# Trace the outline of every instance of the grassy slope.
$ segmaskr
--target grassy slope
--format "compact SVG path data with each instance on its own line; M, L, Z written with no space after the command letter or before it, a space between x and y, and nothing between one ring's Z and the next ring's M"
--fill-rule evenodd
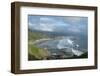
M48 38L48 36L44 34L38 32L34 32L28 31L28 40L31 41L29 40L33 41L44 38Z
M47 57L48 55L49 57L49 52L45 49L39 48L35 45L28 43L28 52L29 58L27 59L31 60L35 60L46 59ZM47 36L41 33L35 32L33 32L29 31L28 34L28 42L34 42L36 40L43 38L49 38Z

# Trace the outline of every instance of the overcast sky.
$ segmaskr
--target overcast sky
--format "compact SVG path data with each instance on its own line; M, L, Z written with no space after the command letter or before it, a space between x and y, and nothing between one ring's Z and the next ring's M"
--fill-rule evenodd
M32 30L36 30L39 31L37 30L41 31L56 32L63 32L61 33L65 32L78 33L87 33L88 25L88 18L87 17L83 17L71 16L61 17L63 16L43 16L29 15L28 18L28 27L32 29Z

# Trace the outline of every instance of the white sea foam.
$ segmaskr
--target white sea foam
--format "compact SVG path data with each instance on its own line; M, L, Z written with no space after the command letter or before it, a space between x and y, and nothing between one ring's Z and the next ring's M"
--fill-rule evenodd
M84 53L83 52L78 50L72 49L72 53L73 51L74 55L80 56Z
M73 45L73 41L71 39L67 38L62 38L64 39L59 40L58 46L57 44L58 49L67 48L69 47L70 49Z

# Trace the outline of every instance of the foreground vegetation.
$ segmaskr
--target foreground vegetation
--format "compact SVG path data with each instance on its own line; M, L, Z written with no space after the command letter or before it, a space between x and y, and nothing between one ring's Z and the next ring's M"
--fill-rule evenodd
M42 33L38 32L36 32L28 31L28 41L33 41L38 40L44 38L48 38L48 36Z
M50 54L48 50L44 48L45 49L41 48L38 48L38 47L34 45L28 44L28 48L29 60L34 60L32 59L38 60L42 60L47 59Z
M47 36L41 33L37 32L33 32L29 31L28 34L28 60L42 60L47 59L47 58L50 54L48 50L45 48L44 49L42 48L36 47L38 46L31 44L36 40L44 38L49 38Z

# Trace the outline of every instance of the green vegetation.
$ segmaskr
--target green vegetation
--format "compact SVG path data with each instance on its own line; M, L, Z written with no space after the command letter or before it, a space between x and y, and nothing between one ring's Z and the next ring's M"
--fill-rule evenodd
M88 52L85 53L80 56L80 58L88 58Z
M34 32L28 31L28 39L29 41L33 41L44 38L48 38L48 36L42 33L38 32Z
M33 59L31 58L38 60L43 59L47 59L47 58L49 55L49 53L47 49L39 48L37 46L30 44L28 44L28 48L29 60Z
M48 38L46 35L39 32L34 32L28 31L28 59L31 60L37 60L46 59L49 55L50 54L47 49L40 48L33 44L32 43L36 40L44 38Z
M80 56L73 55L75 56L67 58L65 59L75 59L79 58L77 59L84 58L88 58L88 52L85 53Z

